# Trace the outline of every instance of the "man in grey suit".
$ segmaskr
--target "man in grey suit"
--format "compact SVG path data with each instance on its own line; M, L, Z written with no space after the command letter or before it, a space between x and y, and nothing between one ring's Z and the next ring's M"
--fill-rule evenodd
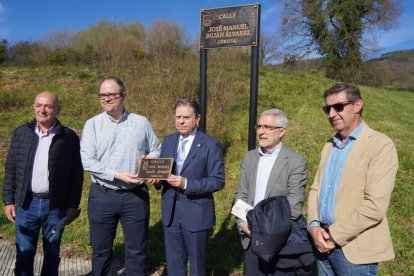
M300 218L305 196L305 189L307 178L307 162L305 158L299 154L284 146L281 141L287 131L288 124L288 120L284 112L278 109L270 109L261 113L256 127L257 137L259 144L259 148L247 152L241 165L240 170L240 178L238 184L238 188L235 199L240 199L253 206L257 205L260 201L272 196L286 196L289 202L291 208L292 220ZM246 221L238 219L237 222L242 244L245 251L245 274L250 276L263 275L293 275L293 271L283 271L276 268L274 262L266 262L251 252L250 239L250 230Z

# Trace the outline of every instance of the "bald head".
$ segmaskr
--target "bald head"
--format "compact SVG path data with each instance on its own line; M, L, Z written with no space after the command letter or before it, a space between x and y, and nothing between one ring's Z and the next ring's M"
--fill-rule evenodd
M59 103L58 98L53 92L45 91L38 94L35 99L33 106L35 117L39 125L43 131L47 131L56 121L56 117L60 111L60 107Z
M41 92L36 96L35 100L35 104L36 103L38 99L42 98L46 98L50 100L49 101L53 103L54 106L59 106L59 101L57 96L52 92L48 91L43 91L45 92Z

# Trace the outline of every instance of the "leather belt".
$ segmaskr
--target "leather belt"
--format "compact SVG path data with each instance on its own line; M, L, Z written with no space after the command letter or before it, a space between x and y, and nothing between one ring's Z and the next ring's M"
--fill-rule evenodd
M320 223L320 227L321 227L326 230L329 231L329 227L330 225L322 223Z
M49 193L37 193L31 192L31 194L33 198L44 199L49 199Z
M109 188L105 186L95 182L92 182L95 184L101 187L104 191L108 192L121 193L125 193L130 192L136 189L137 188L129 189L115 189Z

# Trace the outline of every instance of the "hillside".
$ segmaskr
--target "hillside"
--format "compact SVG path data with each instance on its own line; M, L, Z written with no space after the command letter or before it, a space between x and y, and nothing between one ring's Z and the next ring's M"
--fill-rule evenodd
M362 78L357 82L360 84L382 88L407 91L414 91L414 49L409 50L399 51L386 53L377 58L368 60L364 62L364 67L361 74ZM290 62L274 66L294 73L314 71L324 71L323 61L320 59L309 59L305 60L293 60Z
M12 130L18 125L32 118L31 105L36 94L43 90L52 90L58 94L62 105L60 120L80 133L86 120L100 111L99 102L96 96L98 80L107 75L117 75L124 79L127 89L127 109L147 116L154 126L160 138L174 130L172 107L175 100L181 96L198 97L198 65L196 60L189 63L181 62L138 63L134 66L113 72L82 67L2 68L0 77L0 187L4 176L4 162ZM239 165L247 148L247 135L249 96L249 64L211 61L208 74L208 93L207 132L218 138L225 148L226 187L215 195L217 222L209 242L208 255L208 269L210 275L242 275L242 249L234 226L235 220L230 214L234 194L237 186ZM414 130L412 126L412 115L414 111L414 92L380 89L362 86L361 91L366 103L364 109L364 120L371 127L385 133L393 139L397 146L400 163L399 171L388 214L397 258L380 265L379 275L414 275L414 211L412 207L414 196L411 190L414 179ZM289 131L283 143L308 157L309 165L308 189L312 182L323 143L333 133L321 109L323 91L334 83L316 71L312 73L289 73L279 68L262 68L260 72L258 112L268 108L276 107L285 111L289 119ZM86 209L90 180L89 175L85 174L81 217L66 229L63 239L65 250L82 254L90 254ZM165 262L162 228L160 220L160 193L151 188L151 208L149 258L151 271L162 270ZM13 237L13 225L0 213L0 232ZM114 245L116 257L122 254L122 238L120 231Z
M372 84L374 85L387 87L391 87L397 89L414 91L414 48L409 50L391 52L384 54L378 58L370 60L366 62L368 70L367 75L373 77Z

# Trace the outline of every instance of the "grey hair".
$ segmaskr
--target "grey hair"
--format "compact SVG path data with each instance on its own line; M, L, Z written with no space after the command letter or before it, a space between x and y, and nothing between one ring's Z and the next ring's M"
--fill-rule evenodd
M288 127L288 120L286 114L281 110L274 108L263 111L260 115L260 116L264 116L271 115L275 117L277 126L279 126L287 129Z

